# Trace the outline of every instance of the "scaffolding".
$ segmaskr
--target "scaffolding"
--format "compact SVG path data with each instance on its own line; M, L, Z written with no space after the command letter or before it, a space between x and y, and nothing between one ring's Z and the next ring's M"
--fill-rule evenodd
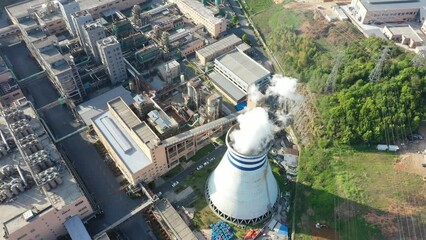
M210 226L212 230L212 240L231 240L235 238L233 230L230 225L223 221L219 221L219 222L215 224L211 224Z

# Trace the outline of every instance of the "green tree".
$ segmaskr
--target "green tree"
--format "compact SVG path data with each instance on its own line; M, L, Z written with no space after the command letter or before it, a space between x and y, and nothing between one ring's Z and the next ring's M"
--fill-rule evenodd
M238 23L238 16L237 15L233 15L231 21L231 22L235 27Z
M250 45L250 41L247 34L244 33L242 36L242 41Z

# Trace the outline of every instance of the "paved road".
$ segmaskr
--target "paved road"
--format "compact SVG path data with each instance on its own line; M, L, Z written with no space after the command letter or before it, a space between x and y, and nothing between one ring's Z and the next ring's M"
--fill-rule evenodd
M173 190L173 188L171 184L176 181L182 182L191 172L196 171L196 168L207 161L212 158L215 158L214 162L215 161L220 161L220 160L226 151L226 145L222 145L218 147L214 150L214 151L207 155L203 157L198 161L194 164L175 176L167 181L163 184L162 185L155 188L154 191L156 193L160 192L164 193Z
M228 32L233 33L241 38L243 34L247 34L247 35L249 39L252 44L252 48L254 48L255 49L254 54L254 59L263 63L264 62L268 61L268 58L264 55L262 47L259 44L256 39L255 35L248 22L244 15L243 11L240 6L238 2L235 0L228 0L229 3L231 7L235 13L238 17L240 25L240 27L235 27L231 29L228 30Z
M124 192L119 190L119 184L116 180L112 172L107 166L92 144L85 139L84 133L69 138L60 143L73 164L73 166L83 180L87 188L102 209L105 214L92 220L86 225L90 234L94 235L117 220L124 216L137 206L141 204L142 200L132 200ZM66 107L61 105L43 112L42 116L55 136L58 137L69 134L80 127L75 123L71 111ZM31 82L24 87L27 96L30 94L37 109L38 108L56 100L59 96L48 79L42 79L35 82ZM134 227L138 237L129 239L149 239L147 232L149 228L144 220L142 222L136 221ZM29 68L23 68L19 67L14 70L21 76L31 75L34 72ZM33 60L29 58L22 58L26 61L21 65L29 65L34 64ZM13 59L13 51L5 51L9 58ZM128 224L132 225L132 221Z

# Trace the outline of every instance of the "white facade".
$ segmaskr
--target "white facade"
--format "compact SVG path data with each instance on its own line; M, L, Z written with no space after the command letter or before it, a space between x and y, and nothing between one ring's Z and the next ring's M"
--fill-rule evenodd
M279 194L279 189L270 167L267 155L268 148L261 154L254 156L248 156L239 153L232 148L229 139L229 134L233 128L231 128L227 135L226 142L228 149L218 166L209 177L206 190L209 204L212 209L218 216L227 221L242 225L253 225L268 219L272 214L276 205Z
M175 3L183 15L184 15L188 18L192 19L195 24L199 24L203 25L210 34L215 38L219 37L221 33L227 30L226 20L222 18L218 18L214 16L214 14L211 10L204 6L204 4L195 0L171 0L171 2Z
M58 4L62 14L63 18L65 21L68 31L74 36L76 36L76 31L75 27L72 22L71 16L72 14L77 12L80 11L80 7L79 3L73 0L69 0L71 1L60 2L59 0Z
M180 65L176 60L172 60L170 61L165 63L159 66L158 69L160 75L162 79L168 83L172 83L172 80L176 78L180 75Z
M115 84L127 80L127 73L121 49L120 44L117 39L113 36L97 41L97 44L100 56L101 62L106 66L107 72L110 78L112 83Z
M388 1L382 1L352 0L351 5L351 14L360 22L364 24L381 23L386 23L411 22L416 21L419 17L419 13L421 8L425 6L426 0L412 1L404 1L404 0L392 2Z
M72 20L76 33L76 35L79 39L81 45L84 46L84 40L83 42L84 37L83 32L83 28L85 24L93 22L94 20L92 16L89 12L85 11L80 11L80 12L72 14L71 16Z
M88 55L92 55L97 63L100 63L100 57L98 48L96 42L107 37L106 36L105 30L100 22L95 22L93 23L89 23L84 25L83 29L83 33L84 39L83 37L84 44L83 46L85 50Z

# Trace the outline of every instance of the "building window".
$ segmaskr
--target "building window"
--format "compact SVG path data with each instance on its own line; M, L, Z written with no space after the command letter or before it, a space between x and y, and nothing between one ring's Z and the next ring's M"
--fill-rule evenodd
M75 204L75 206L77 206L83 203L84 201L82 199L81 201Z
M85 211L83 210L87 209L87 206L84 207L78 211L80 212Z
M25 239L24 238L28 235L26 234L23 235L17 238L19 240Z

